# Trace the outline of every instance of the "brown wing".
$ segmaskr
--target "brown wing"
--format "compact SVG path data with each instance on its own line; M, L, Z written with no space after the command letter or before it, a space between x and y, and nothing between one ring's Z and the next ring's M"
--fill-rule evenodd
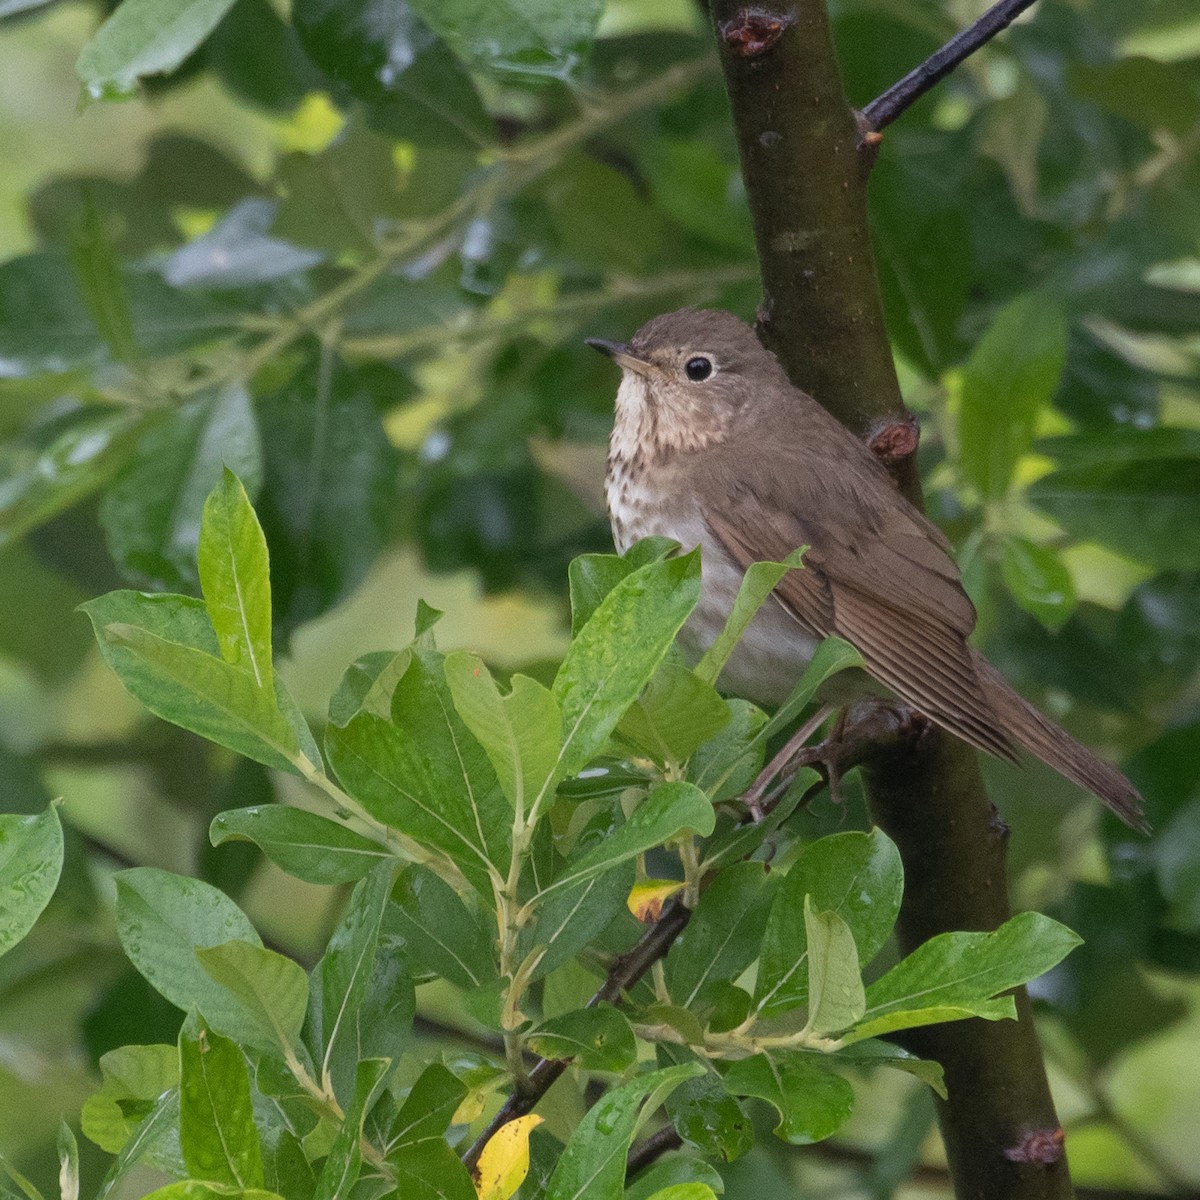
M887 476L856 440L853 449L815 439L797 447L789 438L748 466L741 460L735 473L726 456L713 456L707 466L715 469L705 489L705 516L712 533L742 567L761 560L779 560L800 545L809 545L803 569L789 573L775 590L775 598L811 635L843 637L861 652L869 672L901 698L975 747L1015 762L1014 747L1001 731L967 641L977 617L941 535L897 493Z

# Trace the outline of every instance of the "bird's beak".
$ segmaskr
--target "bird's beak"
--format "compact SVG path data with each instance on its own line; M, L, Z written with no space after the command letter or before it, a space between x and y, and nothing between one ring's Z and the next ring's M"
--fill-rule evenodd
M623 369L627 369L643 376L647 376L651 371L650 364L634 355L627 344L596 338L584 339L587 345L615 361Z

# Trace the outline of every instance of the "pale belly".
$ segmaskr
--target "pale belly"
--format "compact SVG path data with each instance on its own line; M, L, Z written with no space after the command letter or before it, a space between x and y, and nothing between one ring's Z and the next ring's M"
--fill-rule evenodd
M666 536L678 542L685 551L700 545L702 564L701 598L679 637L680 648L694 664L723 630L744 575L713 539L692 504L678 499L665 505L638 494L639 488L625 484L618 496L616 487L609 483L609 508L619 518L613 520L614 542L622 554L635 542L649 536ZM818 641L803 631L794 618L774 599L769 597L741 638L717 682L721 691L772 707L785 700L810 661Z

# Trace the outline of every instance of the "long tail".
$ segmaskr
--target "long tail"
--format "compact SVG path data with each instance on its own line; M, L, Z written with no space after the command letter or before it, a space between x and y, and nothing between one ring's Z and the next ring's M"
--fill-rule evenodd
M974 654L975 669L1004 732L1062 775L1099 797L1113 813L1129 826L1148 835L1151 829L1143 814L1143 797L1122 773L1101 759L1022 698L980 654Z

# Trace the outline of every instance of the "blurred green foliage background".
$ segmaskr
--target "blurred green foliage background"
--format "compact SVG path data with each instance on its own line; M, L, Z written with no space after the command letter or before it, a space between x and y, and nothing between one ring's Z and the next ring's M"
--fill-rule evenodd
M236 895L266 936L303 961L322 945L345 897L283 877L246 845L209 848L204 832L217 810L276 798L305 803L299 786L148 717L102 666L77 603L118 585L193 592L200 506L227 461L250 487L268 535L283 672L313 720L354 655L408 641L418 597L446 611L440 644L476 648L498 668L536 671L566 645L565 565L574 554L608 547L599 485L615 379L581 337L626 337L648 316L685 303L717 303L751 317L757 296L753 246L721 82L701 12L683 0L563 4L560 30L509 43L479 29L381 0L238 0L196 54L125 101L82 104L75 60L103 14L97 5L0 0L0 811L32 812L62 794L71 835L64 884L32 937L0 963L0 1149L40 1182L53 1180L53 1131L95 1085L98 1054L127 1041L171 1040L180 1017L127 967L112 932L110 872L133 862L199 875ZM923 465L931 510L958 546L988 654L1034 701L1126 768L1146 793L1156 836L1143 843L1047 771L988 765L993 794L1011 826L1015 901L1066 920L1087 943L1038 988L1039 1014L1076 1178L1095 1187L1180 1193L1200 1186L1200 231L1200 17L1193 0L1047 0L888 131L871 184L876 253L907 399L923 420ZM863 1090L850 1131L821 1151L757 1150L728 1169L727 1196L860 1195L946 1191L925 1093L882 1078ZM832 0L850 100L865 104L984 7L975 0ZM471 1020L430 988L417 993L426 1036L470 1045ZM866 820L859 800L847 815L818 804L814 833Z

